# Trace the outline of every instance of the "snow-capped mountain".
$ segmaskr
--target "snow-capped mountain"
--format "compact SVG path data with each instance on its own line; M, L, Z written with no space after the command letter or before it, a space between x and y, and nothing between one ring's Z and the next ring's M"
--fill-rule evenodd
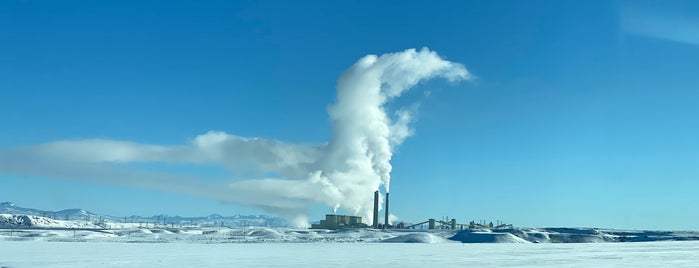
M187 225L198 226L223 226L234 227L255 226L278 227L286 227L287 223L281 218L262 215L243 215L225 216L214 214L208 216L196 217L187 217L162 215L156 215L147 217L141 216L132 216L122 217L96 214L82 209L68 209L57 211L49 211L31 208L26 208L18 206L10 202L4 202L0 204L0 214L5 214L0 219L0 229L4 224L9 226L26 227L54 227L59 228L67 226L72 226L69 228L77 228L84 225L97 226L170 226L183 226ZM74 222L73 226L65 222Z
M4 203L0 203L0 214L21 214L26 215L47 216L45 215L41 215L46 213L49 211L37 210L39 209L25 208L17 206L11 202L2 202ZM52 213L54 212L49 212Z
M78 220L89 221L93 218L99 218L100 216L94 213L80 209L66 209L58 211L49 211L31 208L26 208L18 206L11 202L4 202L0 204L0 214L24 215L37 216L43 217L56 220Z
M0 228L47 228L70 229L102 229L106 226L90 222L65 220L57 220L41 216L8 214L0 214Z

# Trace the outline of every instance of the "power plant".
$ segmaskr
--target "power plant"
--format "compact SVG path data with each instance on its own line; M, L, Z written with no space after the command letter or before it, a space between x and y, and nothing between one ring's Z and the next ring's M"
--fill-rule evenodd
M341 215L331 214L326 214L326 219L321 221L317 224L312 224L310 229L328 229L332 230L346 228L363 228L370 227L362 222L362 218L358 216ZM381 228L385 229L390 227L389 222L388 192L386 195L385 212L385 219L383 225L379 224L379 192L378 190L374 192L374 204L372 228L377 229Z
M467 224L457 223L456 219L451 219L437 220L432 218L425 221L407 226L401 222L394 226L390 225L389 220L389 192L385 196L384 224L379 224L379 192L378 190L374 192L373 219L371 228L376 229L387 229L391 228L404 229L416 229L418 226L421 230L426 223L428 229L441 229L462 230L466 228L471 229L491 229L512 228L512 224L506 224L498 222L495 224L482 221L478 223L472 221ZM346 228L366 228L371 226L362 223L362 217L357 216L326 214L326 219L321 221L317 224L312 224L311 229L328 229L332 230Z

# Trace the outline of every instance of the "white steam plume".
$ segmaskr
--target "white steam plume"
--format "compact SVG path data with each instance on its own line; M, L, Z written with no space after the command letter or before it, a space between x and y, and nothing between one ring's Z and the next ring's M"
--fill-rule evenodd
M372 193L382 185L388 193L391 179L391 161L393 150L412 134L411 123L416 106L387 111L385 104L398 97L422 80L440 76L451 81L470 79L470 75L462 65L444 60L435 52L423 47L420 51L409 49L403 52L364 56L340 76L337 86L337 101L328 109L333 125L332 139L326 144L315 146L296 144L261 138L245 138L221 132L212 131L196 137L188 144L177 146L148 145L133 142L101 139L58 141L31 146L0 150L0 172L35 175L100 182L125 186L165 190L210 197L223 201L254 206L282 216L299 226L308 225L308 209L315 204L324 204L336 209L341 208L369 220L373 206ZM156 162L224 165L234 172L253 166L261 174L275 174L265 178L235 180L224 186L213 184L204 179L168 173L141 171L127 163Z

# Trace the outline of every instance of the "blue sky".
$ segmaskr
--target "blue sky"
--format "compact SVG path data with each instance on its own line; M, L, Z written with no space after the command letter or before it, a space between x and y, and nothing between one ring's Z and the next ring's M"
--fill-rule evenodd
M427 47L453 62L462 63L476 79L455 84L437 80L422 83L393 104L420 102L414 134L394 151L391 190L392 213L411 222L446 216L467 220L501 220L520 226L581 226L659 229L698 229L699 185L699 124L697 120L699 53L699 4L691 1L465 1L443 2L424 1L348 2L309 1L300 6L287 1L215 1L206 3L182 1L121 2L117 1L6 1L0 4L0 150L63 140L100 138L161 145L181 145L212 129L246 137L263 137L298 143L323 143L333 134L327 107L335 101L338 75L363 56ZM0 171L4 191L0 199L42 209L84 208L96 212L119 215L167 213L185 215L265 213L259 209L178 193ZM223 167L155 164L147 168L218 179L229 174ZM318 219L331 208L315 205L311 218Z

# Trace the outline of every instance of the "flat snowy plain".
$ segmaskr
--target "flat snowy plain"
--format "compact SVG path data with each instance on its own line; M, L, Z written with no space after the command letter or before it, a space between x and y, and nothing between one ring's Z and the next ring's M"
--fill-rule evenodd
M473 244L451 243L424 244L404 243L222 243L211 244L191 243L130 243L108 242L58 242L36 241L0 241L0 267L303 267L409 267L520 267L524 266L547 267L699 267L699 241L689 241L622 243L531 244Z
M145 228L139 224L120 224L114 229L72 221L53 220L38 216L0 215L0 244L0 268L13 267L369 267L571 267L699 267L699 233L691 231L655 231L584 228L518 228L451 230L423 230L401 229L379 230L366 228L360 229L322 230L256 227L164 226Z

